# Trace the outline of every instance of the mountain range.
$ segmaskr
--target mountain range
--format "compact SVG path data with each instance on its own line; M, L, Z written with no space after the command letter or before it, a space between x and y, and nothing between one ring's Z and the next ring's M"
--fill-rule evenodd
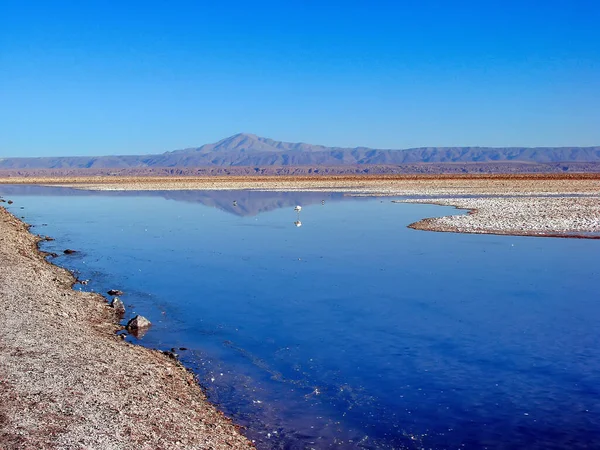
M386 149L374 149L365 147L347 148L276 141L251 134L240 133L213 144L206 144L196 148L190 148L152 155L81 157L0 158L0 169L16 170L29 169L119 169L219 167L274 167L291 166L295 167L354 166L372 165L387 166L412 164L531 163L541 164L571 162L576 163L600 163L600 146L590 147L501 147L429 147L398 150Z

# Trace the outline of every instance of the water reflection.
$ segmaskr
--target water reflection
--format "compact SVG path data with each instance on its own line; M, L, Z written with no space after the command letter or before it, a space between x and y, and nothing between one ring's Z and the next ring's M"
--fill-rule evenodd
M296 227L300 227L302 226L302 222L300 220L300 213L302 208L300 205L296 205L294 209L296 211L297 215L297 219L294 223L294 224Z
M94 191L82 190L64 187L50 187L35 185L0 185L0 195L5 197L14 196L54 196L87 197L160 197L170 200L206 205L242 217L254 216L281 208L293 207L297 213L297 220L293 222L296 227L303 226L300 217L302 206L320 203L325 206L325 200L336 202L347 200L357 200L357 197L350 197L346 194L337 192L285 192L263 191L242 191L238 190L200 191L189 190L179 191Z

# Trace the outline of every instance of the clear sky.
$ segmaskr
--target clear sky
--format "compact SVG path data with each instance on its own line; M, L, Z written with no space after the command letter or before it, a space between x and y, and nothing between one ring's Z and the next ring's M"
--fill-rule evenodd
M451 0L339 1L335 0L221 1L0 0L0 156L40 156L155 153L213 142L241 131L281 140L327 145L402 148L421 146L527 146L600 145L600 0Z

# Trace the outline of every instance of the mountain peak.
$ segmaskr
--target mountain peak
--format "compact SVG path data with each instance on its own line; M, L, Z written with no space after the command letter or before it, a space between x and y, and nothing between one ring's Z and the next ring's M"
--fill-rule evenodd
M241 132L243 133L238 133L234 135L227 139L236 138L244 138L256 140L260 139L257 135L250 133L245 133Z
M222 143L242 142L247 141L256 141L260 138L256 135L248 133L238 133L223 139L214 144L215 145L219 145Z
M239 133L219 141L213 144L207 144L197 149L198 152L202 153L221 152L219 153L236 152L266 152L281 151L273 146L273 140L262 138L254 134L248 133Z

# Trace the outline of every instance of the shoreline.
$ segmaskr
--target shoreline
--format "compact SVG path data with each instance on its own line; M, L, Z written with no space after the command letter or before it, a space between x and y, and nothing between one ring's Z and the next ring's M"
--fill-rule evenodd
M501 195L509 193L513 195L564 194L580 194L591 193L600 196L600 173L582 173L578 174L503 174L449 175L416 175L292 176L221 176L123 177L115 176L81 177L0 177L0 184L27 184L100 191L133 191L206 190L254 190L277 191L317 191L340 192L386 196L399 195L463 195L478 194Z
M0 206L0 324L0 394L3 400L0 406L0 442L10 448L119 448L126 449L149 448L221 449L254 447L240 432L240 428L209 402L194 375L177 362L161 352L125 342L115 333L121 329L119 318L101 294L72 290L76 280L70 272L47 261L38 246L41 238L29 232L29 226Z
M451 206L459 210L464 210L468 213L436 217L424 218L407 226L412 229L426 231L472 234L482 234L582 239L600 239L600 197L548 197L532 196L526 197L438 198L397 200L392 203L431 204L442 206Z

